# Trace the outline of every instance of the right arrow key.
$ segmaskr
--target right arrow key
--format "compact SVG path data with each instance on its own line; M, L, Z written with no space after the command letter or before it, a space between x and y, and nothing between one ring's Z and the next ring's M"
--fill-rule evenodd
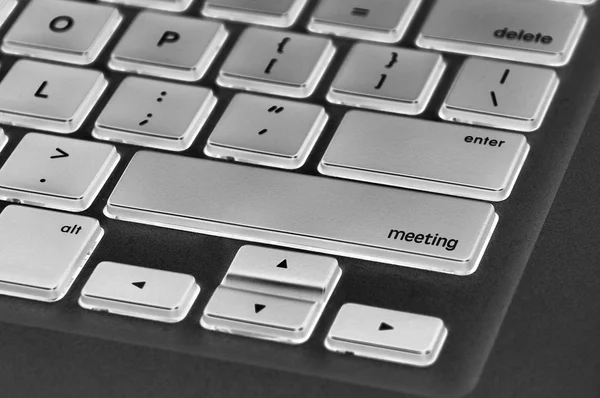
M346 304L340 310L326 338L325 345L329 350L342 353L352 353L358 356L406 364L421 367L430 366L436 361L447 337L447 330L442 319L433 317L354 304Z

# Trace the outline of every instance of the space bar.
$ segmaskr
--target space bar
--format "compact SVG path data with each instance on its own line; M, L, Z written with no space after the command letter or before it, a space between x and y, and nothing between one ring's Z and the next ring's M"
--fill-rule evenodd
M497 216L491 204L431 194L246 166L229 163L142 151L134 156L110 197L105 212L116 219L277 245L447 273L466 275L475 271L484 252L497 221Z

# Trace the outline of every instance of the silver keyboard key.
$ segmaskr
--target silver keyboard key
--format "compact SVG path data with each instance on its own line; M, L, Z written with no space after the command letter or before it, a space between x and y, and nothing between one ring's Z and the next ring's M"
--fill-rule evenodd
M174 323L183 320L187 315L199 293L200 289L193 276L179 273L110 262L102 262L97 266L82 290L78 303L84 308L99 311L169 323Z
M201 321L202 327L211 330L280 342L290 344L300 344L305 342L313 332L320 315L317 310L317 303L229 288L221 286L214 293L204 311Z
M354 111L346 114L319 165L319 171L326 175L399 187L492 201L501 201L509 196L515 183L529 151L529 146L523 135L430 121L363 112Z
M526 132L537 130L541 125L551 103L558 86L559 80L555 71L540 67L529 66L476 58L470 58L464 64L439 113L441 119L465 123Z
M270 0L207 0L202 10L202 14L207 17L217 18L255 24L277 27L287 27L292 26L306 4L308 0L280 0L276 1Z
M117 9L112 7L72 1L58 0L36 0L31 1L4 38L2 48L3 52L78 64L89 64L95 60L123 19Z
M394 43L400 41L410 24L421 3L421 0L363 0L359 2L354 2L346 0L322 0L311 19L308 27L310 31L325 34L330 34L354 38L362 40L370 40L388 43Z
M89 207L106 181L118 162L120 156L112 145L35 133L31 133L24 136L20 143L0 170L0 199L45 207L56 208L69 211L83 211Z
M565 65L571 57L587 21L585 13L581 6L546 0L507 0L500 2L496 0L455 0L451 1L437 1L417 39L417 45L423 48L496 58L555 66Z
M0 286L0 294L8 295L49 302L60 300L67 292L103 235L103 231L97 220L91 218L51 211L20 206L10 205L0 215Z
M107 82L102 73L94 70L44 63L27 60L19 60L11 68L0 84L0 123L50 131L60 133L71 133L77 131L106 88Z
M365 43L359 43L354 46L335 79L326 98L331 102L339 104L373 109L390 112L415 115L424 111L445 70L446 65L441 55L433 53Z
M159 10L176 12L185 11L190 5L193 0L102 0L102 1L110 3L120 4L139 7L156 9Z
M211 90L201 87L135 77L127 77L121 84L100 115L95 124L93 136L99 139L176 151L187 149L193 142L217 102Z
M221 86L268 93L298 98L305 98L312 94L327 67L335 52L335 48L330 40L325 38L274 30L253 27L246 29L221 69L217 81Z
M200 79L204 74L227 38L227 32L223 24L191 18L146 11L139 13L111 55L109 65L112 69L188 81L195 81Z
M337 260L331 257L315 255L311 254L246 245L241 248L236 255L223 281L223 285L228 287L299 299L308 301L327 302L341 276L341 272Z
M329 350L341 353L349 353L362 357L399 363L421 367L431 366L438 358L447 336L448 332L446 327L441 319L433 317L354 304L345 304L340 310L326 338L325 345Z
M296 169L302 166L307 158L328 119L323 107L311 104L276 99L246 94L238 94L234 98L209 138L204 152L210 156L287 169Z
M492 204L373 185L297 174L276 170L143 151L136 154L108 200L105 213L112 218L270 244L364 259L442 272L464 275L475 272L498 220Z

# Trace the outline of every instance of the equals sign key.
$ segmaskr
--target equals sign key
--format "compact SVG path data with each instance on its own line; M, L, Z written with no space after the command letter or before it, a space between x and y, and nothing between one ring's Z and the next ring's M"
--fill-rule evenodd
M369 9L358 7L354 7L351 12L352 15L355 16L362 17L366 17L369 15L370 11Z

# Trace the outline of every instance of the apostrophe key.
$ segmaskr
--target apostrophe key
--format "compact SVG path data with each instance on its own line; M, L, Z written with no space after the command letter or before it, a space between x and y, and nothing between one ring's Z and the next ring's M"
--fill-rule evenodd
M287 169L296 169L303 165L321 132L328 118L323 108L317 105L286 100L276 100L272 98L246 94L238 94L234 98L209 138L204 152L210 156Z

